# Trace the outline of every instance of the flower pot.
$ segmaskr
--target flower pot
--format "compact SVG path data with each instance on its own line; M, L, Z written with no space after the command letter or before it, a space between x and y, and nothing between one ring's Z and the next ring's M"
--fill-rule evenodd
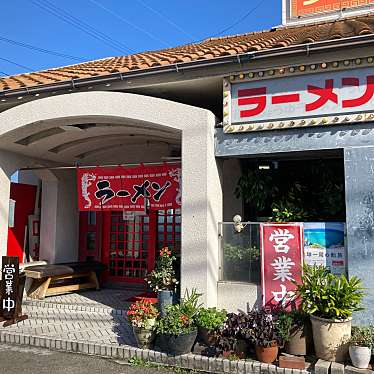
M261 362L270 364L274 362L276 359L278 355L278 346L279 345L275 344L272 346L268 347L264 347L257 345L255 346L255 350L257 359Z
M185 354L190 353L195 342L197 335L197 331L193 331L185 334L176 335L166 334L161 334L157 336L156 344L160 350L170 355L181 355Z
M307 323L303 326L299 327L295 327L291 329L290 338L285 344L284 348L286 353L293 355L300 356L304 356L310 353L312 344L312 333L310 323Z
M350 345L349 348L349 353L353 366L360 369L366 369L368 368L371 357L371 349L367 347L365 347Z
M211 331L206 328L198 326L198 334L197 338L199 342L203 343L204 345L209 346L212 344L212 336Z
M327 361L344 362L348 355L349 344L349 340L351 336L351 318L346 320L333 320L312 316L311 316L314 344L316 357Z
M173 304L173 291L167 290L160 290L157 292L158 304L158 305L161 317L164 317L166 314L166 307Z
M144 349L150 349L152 345L155 335L154 330L145 328L137 327L133 326L133 331L138 347Z

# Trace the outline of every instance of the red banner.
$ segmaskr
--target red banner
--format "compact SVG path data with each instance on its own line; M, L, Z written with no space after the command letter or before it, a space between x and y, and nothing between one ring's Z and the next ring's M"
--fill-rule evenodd
M280 305L284 306L289 305L294 296L295 286L293 281L300 282L302 273L303 253L303 225L300 223L291 223L287 224L261 224L261 265L263 301L263 305L272 306L276 306Z
M164 209L176 209L181 207L181 164L165 164L154 166L141 166L134 168L125 168L120 166L112 168L105 167L87 168L77 168L78 195L78 206L80 211L97 211L106 210L141 211L145 209L146 199L148 200L148 207L153 210Z

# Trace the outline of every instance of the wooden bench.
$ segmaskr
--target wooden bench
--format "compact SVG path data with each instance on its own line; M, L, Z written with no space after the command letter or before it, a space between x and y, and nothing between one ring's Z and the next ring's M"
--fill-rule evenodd
M105 266L99 262L94 261L90 262L84 262L49 265L43 265L31 266L24 269L25 274L27 278L31 279L31 283L26 291L28 296L35 299L43 299L47 296L57 295L85 289L100 289L97 273L105 269Z

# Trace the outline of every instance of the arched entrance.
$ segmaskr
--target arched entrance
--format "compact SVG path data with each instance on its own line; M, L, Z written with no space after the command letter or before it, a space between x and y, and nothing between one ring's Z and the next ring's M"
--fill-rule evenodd
M2 212L0 219L0 228L3 238L8 216L9 176L17 169L29 166L51 166L73 164L78 161L82 165L102 164L120 164L158 161L164 157L168 157L180 149L182 162L183 178L182 186L181 261L181 289L196 288L204 294L204 301L209 305L216 305L218 264L218 223L221 219L222 195L219 169L214 156L214 133L215 119L212 113L202 109L156 98L124 93L104 92L91 92L63 95L40 99L10 109L0 114L0 143L1 187L0 196ZM73 171L44 169L39 172L43 187L41 219L41 239L40 256L56 263L68 256L77 258L78 236L78 213L76 207L75 180ZM5 254L5 245L1 243L1 252Z

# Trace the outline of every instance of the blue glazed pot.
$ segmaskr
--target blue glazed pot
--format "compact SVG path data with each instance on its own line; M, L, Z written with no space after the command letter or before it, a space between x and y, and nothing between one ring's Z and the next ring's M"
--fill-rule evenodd
M173 304L173 291L167 290L159 290L157 293L158 301L158 305L161 317L162 317L166 315L166 307Z

